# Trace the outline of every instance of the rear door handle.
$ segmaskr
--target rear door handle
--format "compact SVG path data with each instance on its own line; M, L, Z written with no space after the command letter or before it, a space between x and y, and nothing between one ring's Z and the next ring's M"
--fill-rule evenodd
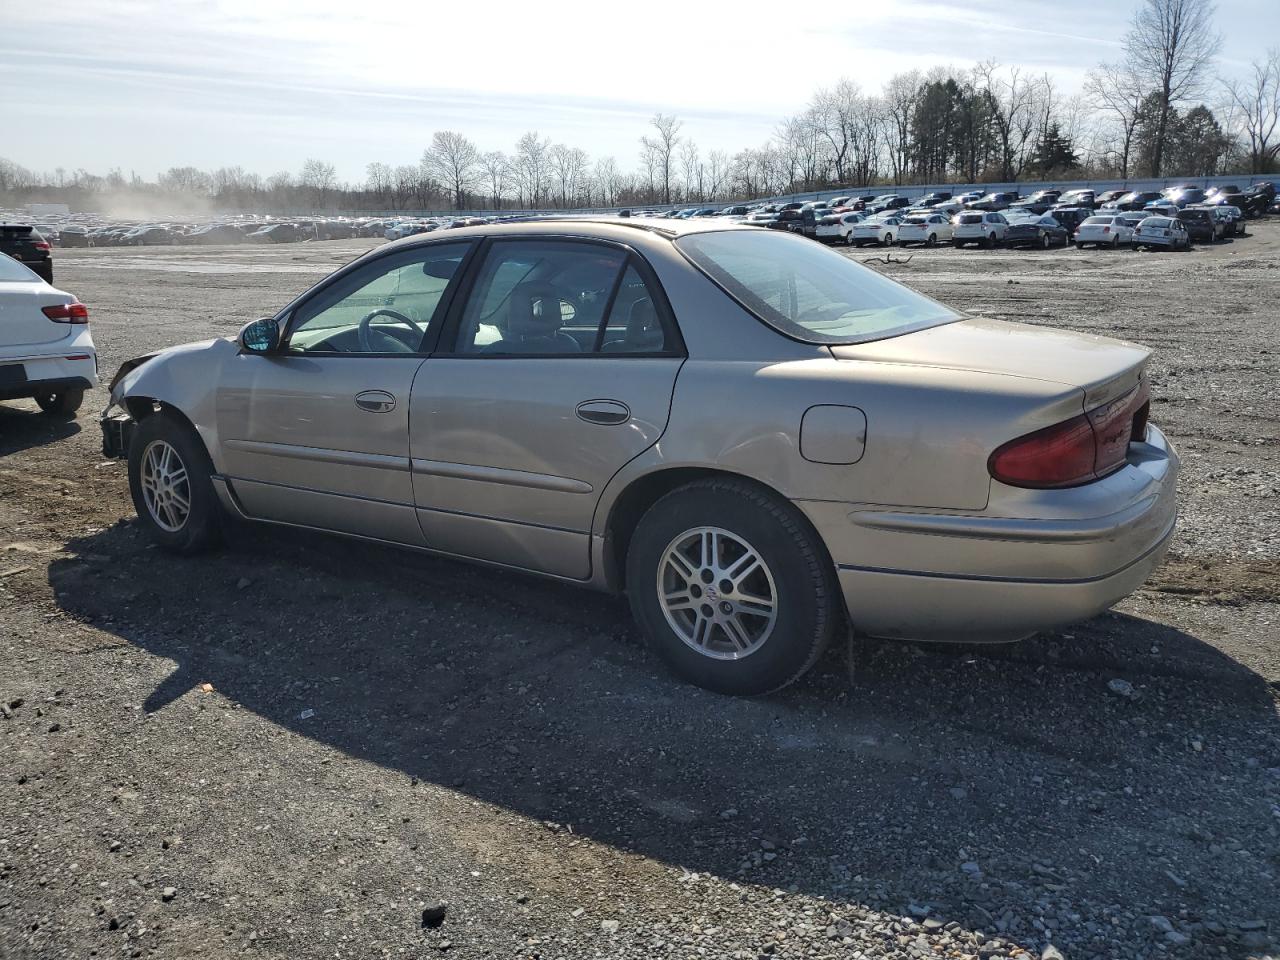
M365 412L382 413L393 411L396 405L396 398L390 393L380 390L366 390L356 395L354 399L357 407Z
M585 422L602 425L617 425L625 423L631 419L631 412L628 406L620 401L605 399L597 399L581 402L576 409L577 416Z

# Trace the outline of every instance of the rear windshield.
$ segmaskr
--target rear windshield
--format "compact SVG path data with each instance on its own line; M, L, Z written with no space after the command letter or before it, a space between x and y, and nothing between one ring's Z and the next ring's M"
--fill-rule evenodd
M880 339L962 319L956 312L811 240L776 232L745 230L692 234L679 238L675 244L690 260L750 312L785 335L806 342L820 344L848 344Z
M963 214L958 219L959 223L964 224L976 224L981 223L983 219L981 215L977 214Z
M1111 224L1114 220L1109 217L1089 217L1084 222L1085 225L1105 224Z
M40 279L36 274L17 261L5 254L0 253L0 282L34 282Z

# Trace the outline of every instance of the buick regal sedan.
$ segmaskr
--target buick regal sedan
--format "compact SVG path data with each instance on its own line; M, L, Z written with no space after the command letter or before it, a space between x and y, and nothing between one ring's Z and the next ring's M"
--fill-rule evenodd
M1116 340L966 316L800 236L707 220L631 219L508 223L413 237L378 248L330 276L273 315L246 325L237 337L181 346L128 362L116 376L102 424L107 454L127 453L131 491L143 527L163 547L190 553L214 543L224 514L416 548L626 594L642 632L677 675L718 692L759 695L797 679L841 631L924 640L1007 641L1096 614L1140 585L1161 558L1174 528L1177 455L1148 418L1147 349Z

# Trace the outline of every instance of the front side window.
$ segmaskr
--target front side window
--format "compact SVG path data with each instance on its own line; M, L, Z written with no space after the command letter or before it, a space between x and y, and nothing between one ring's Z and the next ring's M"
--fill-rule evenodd
M650 289L626 250L594 243L552 240L517 240L495 242L487 254L462 316L456 350L465 354L560 357L608 353L652 354L667 351L669 338Z
M442 321L440 305L451 280L455 277L471 245L466 241L413 248L372 261L325 288L298 308L290 325L288 348L291 352L375 354L420 352L431 328Z
M783 234L742 230L684 235L675 242L678 249L748 311L787 336L809 343L844 344L880 339L962 319L956 312L823 246Z

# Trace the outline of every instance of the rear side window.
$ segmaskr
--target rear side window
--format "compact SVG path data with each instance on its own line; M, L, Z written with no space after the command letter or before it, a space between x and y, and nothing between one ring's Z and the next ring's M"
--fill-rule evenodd
M35 282L40 279L36 274L17 261L5 254L0 253L0 282Z
M880 339L962 319L957 313L819 244L784 233L743 230L684 235L676 241L676 247L744 308L786 336L809 343L844 344Z

